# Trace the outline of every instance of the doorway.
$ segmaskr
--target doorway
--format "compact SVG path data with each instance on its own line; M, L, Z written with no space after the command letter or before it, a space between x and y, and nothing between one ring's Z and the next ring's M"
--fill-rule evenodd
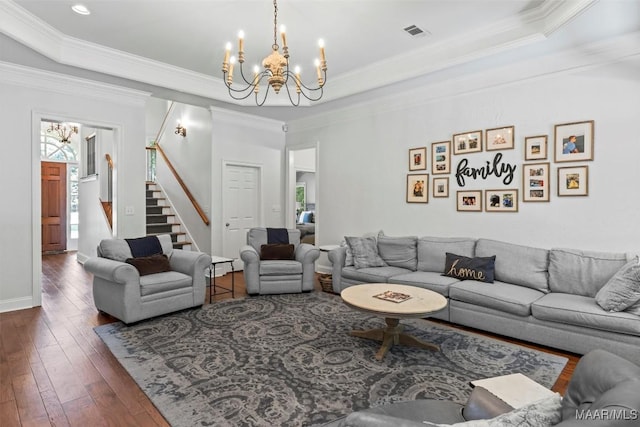
M223 167L223 196L222 200L223 212L223 257L236 259L233 267L237 270L243 270L243 262L237 258L241 247L246 244L246 236L249 229L260 225L262 208L261 203L261 176L262 170L260 166L225 163Z
M317 145L289 148L288 151L288 171L287 194L287 208L286 223L288 228L296 228L301 231L301 242L318 245L318 238L319 200L317 196L319 187L318 182L317 154L318 150Z

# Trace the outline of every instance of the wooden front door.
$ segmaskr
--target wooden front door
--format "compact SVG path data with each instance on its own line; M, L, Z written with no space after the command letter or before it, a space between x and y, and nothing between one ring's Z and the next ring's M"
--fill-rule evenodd
M41 162L41 204L42 216L41 220L42 240L42 251L45 252L66 250L66 223L67 215L66 208L67 206L66 163L48 162Z

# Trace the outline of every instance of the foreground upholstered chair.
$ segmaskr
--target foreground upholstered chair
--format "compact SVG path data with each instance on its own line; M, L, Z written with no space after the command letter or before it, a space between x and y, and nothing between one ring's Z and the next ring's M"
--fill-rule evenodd
M93 295L96 308L128 324L152 317L184 309L203 305L206 287L204 270L211 264L211 257L205 253L173 249L170 235L159 235L158 239L162 247L162 251L168 258L170 270L141 276L137 268L124 261L133 257L130 248L125 239L106 239L101 241L97 250L98 257L87 260L84 265L85 269L93 274Z
M595 350L582 357L578 364L561 404L557 402L555 427L628 427L640 425L640 367L620 357L602 350ZM484 389L476 387L465 406L448 401L430 400L419 400L379 406L353 413L348 416L325 425L326 427L422 427L443 424L453 424L473 420L487 420L481 423L477 422L469 425L474 427L479 426L501 427L513 425L543 427L551 425L537 422L535 415L535 405L513 409Z
M314 287L314 278L315 262L318 258L320 253L315 246L300 242L300 231L296 229L287 229L289 243L294 245L293 259L261 260L262 246L268 244L267 228L251 228L247 234L247 245L240 248L240 256L244 264L244 277L248 295L263 294L296 293L311 291Z

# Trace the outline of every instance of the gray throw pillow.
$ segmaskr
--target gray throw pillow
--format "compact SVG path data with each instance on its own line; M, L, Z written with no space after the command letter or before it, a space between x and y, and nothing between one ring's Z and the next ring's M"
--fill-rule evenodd
M633 260L622 267L596 294L596 301L605 311L617 312L625 310L640 301L640 266L637 260Z
M387 266L383 259L379 256L377 246L376 237L349 237L345 236L345 239L353 255L353 259L355 268L358 269L373 267L380 267Z
M417 267L417 236L398 237L394 237L379 235L377 241L379 256L385 261L387 265L416 271Z

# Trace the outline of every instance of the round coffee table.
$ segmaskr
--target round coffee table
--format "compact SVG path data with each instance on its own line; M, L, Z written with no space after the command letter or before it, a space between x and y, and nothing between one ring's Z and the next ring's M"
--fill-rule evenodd
M445 308L447 304L446 298L436 292L412 286L381 283L371 283L367 284L354 285L342 290L341 296L345 304L358 310L384 317L387 327L368 330L353 330L350 334L357 337L372 339L383 343L375 356L377 360L382 360L392 346L400 344L438 351L439 347L434 344L425 342L408 334L402 332L404 328L400 323L401 318L422 318L427 317ZM388 291L407 295L411 297L401 302L394 302L375 297Z

